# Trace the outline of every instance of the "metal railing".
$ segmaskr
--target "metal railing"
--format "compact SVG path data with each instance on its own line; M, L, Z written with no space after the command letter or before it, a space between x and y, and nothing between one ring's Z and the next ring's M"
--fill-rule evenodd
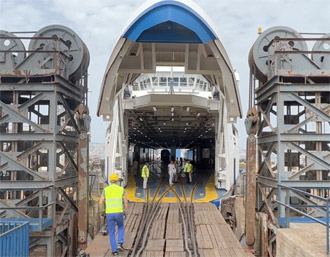
M0 256L11 257L29 257L29 232L30 234L29 222L0 222Z
M290 224L290 210L292 210L298 213L303 216L308 218L316 222L325 226L326 228L326 251L329 256L330 256L329 234L329 221L330 223L329 217L329 213L330 197L326 198L306 192L295 188L282 185L278 185L279 188L281 188L285 189L286 193L285 198L285 203L279 202L281 201L275 201L279 204L285 207L285 213L286 227L289 228ZM291 206L290 203L290 191L296 192L296 193L311 197L325 202L325 205L318 204L312 205L294 205L295 207ZM306 207L319 208L325 208L326 213L326 217L325 222L310 215L296 208L308 208Z
M0 207L0 211L21 210L37 210L39 215L38 214L38 218L31 218L31 224L32 228L36 226L37 224L37 229L35 230L42 231L45 229L45 225L46 227L50 224L45 224L45 220L47 223L51 222L52 224L52 219L46 218L44 218L43 212L49 208L50 207L54 208L55 204L55 202L50 202L47 204L43 205L43 192L52 189L52 185L47 187L43 188L38 192L38 196L34 197L39 199L38 200L38 206L27 206L23 205L9 206L2 206ZM17 188L16 188L12 190L5 189L7 190L1 190L0 188L0 192L3 191L13 191L26 190L22 188L21 189ZM3 221L4 220L0 220L2 223ZM33 200L34 198L33 198L29 200Z
M330 51L321 46L322 43L327 42L326 45L330 44L330 39L325 37L319 38L307 38L275 38L269 43L268 48L270 45L274 45L274 53L269 55L267 62L275 65L268 65L268 74L270 78L275 75L279 76L283 75L284 76L324 76L328 77L330 73L326 65L325 65L330 55ZM299 42L302 42L307 45L307 44L312 42L319 43L318 48L315 44L312 50L304 49L297 49L292 46L292 49L283 47L282 43L287 43L290 45L299 44ZM302 57L298 63L300 65L285 65L284 63L288 61L288 60L293 61L293 59ZM312 57L313 55L324 60L324 67L318 67L323 65L315 62Z

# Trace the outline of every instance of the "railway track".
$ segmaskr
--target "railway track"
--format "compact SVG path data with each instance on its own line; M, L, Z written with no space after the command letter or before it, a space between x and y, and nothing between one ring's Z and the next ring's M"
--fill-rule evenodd
M163 198L171 191L172 191L177 199L178 203L179 214L181 219L182 225L182 231L184 246L184 250L189 257L196 257L198 256L196 240L195 236L194 213L193 203L194 199L194 193L197 187L197 183L195 184L190 193L189 201L188 199L185 190L183 182L180 179L179 183L183 199L182 201L179 195L174 188L176 186L170 186L163 178L157 188L152 198L148 189L147 200L144 206L142 214L142 218L140 224L139 231L135 239L130 256L138 257L142 255L142 254L145 249L147 241L149 237L151 227L154 223L154 220L161 208L160 207ZM166 188L164 192L160 194L160 192L165 184Z

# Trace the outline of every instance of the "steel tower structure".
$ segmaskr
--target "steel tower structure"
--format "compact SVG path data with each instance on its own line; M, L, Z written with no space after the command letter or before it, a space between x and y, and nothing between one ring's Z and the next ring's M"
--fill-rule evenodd
M288 226L288 220L292 206L311 216L326 216L325 202L316 197L329 198L330 178L330 125L330 54L329 50L330 34L312 38L304 37L293 29L286 27L273 27L263 32L256 41L250 51L249 62L251 70L250 91L250 108L256 104L259 118L257 137L257 211L265 211L273 225L281 227ZM270 253L274 238L274 234L269 237ZM308 50L307 44L314 43L312 50ZM304 192L311 193L317 196L304 194Z
M26 37L19 38L9 32L1 31L0 50L0 163L1 172L0 183L0 217L3 222L25 221L29 222L31 230L30 237L30 256L40 255L55 256L75 256L77 247L77 240L78 206L83 201L87 210L87 200L85 190L81 185L86 184L87 164L87 143L84 150L80 147L87 138L89 123L87 104L87 68L89 64L89 56L87 47L74 31L64 26L57 25L46 27L36 32L32 38ZM79 234L79 241L87 240L87 234ZM29 47L27 51L22 41L30 40Z

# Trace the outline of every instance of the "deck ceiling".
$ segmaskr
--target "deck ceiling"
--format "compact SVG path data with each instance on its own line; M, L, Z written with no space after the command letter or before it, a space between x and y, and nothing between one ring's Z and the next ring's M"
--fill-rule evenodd
M187 112L187 107L157 107L155 112L152 106L148 107L125 111L128 118L128 127L130 142L134 143L145 144L152 147L161 147L165 148L174 146L177 148L189 148L200 145L208 147L214 144L215 133L216 113L202 108L193 107L189 107Z

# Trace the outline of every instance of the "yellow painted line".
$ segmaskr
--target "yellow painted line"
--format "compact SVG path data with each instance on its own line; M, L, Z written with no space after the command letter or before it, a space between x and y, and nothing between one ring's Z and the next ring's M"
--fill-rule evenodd
M214 172L210 177L205 187L205 193L205 197L199 199L195 199L194 202L209 202L218 198L218 195L215 188L214 183ZM145 200L141 198L135 196L136 190L137 189L135 180L133 174L128 175L128 185L126 189L125 189L127 196L128 200L132 202L145 202ZM163 197L162 202L167 203L175 203L179 200L175 197ZM184 197L180 197L180 201L184 201ZM186 201L190 201L190 197L186 197ZM200 193L201 196L204 195L203 193ZM158 201L159 198L154 199Z
M133 174L129 174L128 179L128 185L126 189L125 189L127 197L128 200L132 202L145 202L145 200L137 197L135 196L136 188L137 190L135 179Z
M218 198L218 195L215 188L214 181L214 172L210 177L205 187L205 197L200 199L195 199L194 202L209 202ZM202 195L201 193L200 195Z

